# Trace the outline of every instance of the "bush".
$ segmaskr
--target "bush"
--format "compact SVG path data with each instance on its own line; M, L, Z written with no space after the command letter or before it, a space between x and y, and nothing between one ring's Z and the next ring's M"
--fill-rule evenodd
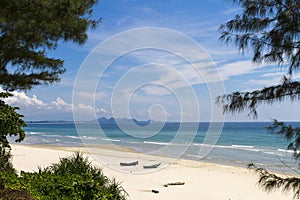
M0 170L3 171L8 171L12 173L14 172L14 170L10 159L11 157L11 147L9 143L8 138L10 136L16 136L16 138L15 142L21 142L25 137L25 131L21 128L26 126L26 124L22 118L23 116L17 113L18 107L13 107L7 104L3 99L7 98L12 96L12 94L5 92L0 92Z
M18 190L23 190L29 193L34 198L42 200L53 200L58 199L62 200L77 199L91 200L93 199L116 200L125 200L127 195L127 194L120 184L113 179L111 180L102 174L102 170L93 166L82 154L77 153L68 158L61 158L59 162L44 169L39 169L39 171L34 173L22 172L21 173L20 177L15 175L1 172L0 177L3 181L6 188L10 188Z
M0 170L3 171L9 172L11 173L15 173L15 169L13 167L11 160L11 152L10 147L7 147L5 148L0 145Z

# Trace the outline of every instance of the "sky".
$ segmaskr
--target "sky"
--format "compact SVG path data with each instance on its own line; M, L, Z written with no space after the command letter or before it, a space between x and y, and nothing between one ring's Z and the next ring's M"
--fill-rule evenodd
M85 44L80 46L71 43L61 42L56 50L48 52L49 56L63 59L66 73L61 76L61 82L50 85L40 85L28 92L18 91L14 92L14 97L6 100L10 105L21 107L19 113L24 114L27 121L36 120L89 120L99 117L134 118L139 120L182 121L254 121L246 111L242 113L233 115L222 115L221 106L215 106L215 100L216 96L237 91L251 91L279 83L286 72L276 66L268 65L254 65L251 61L251 53L242 54L233 46L223 44L219 41L220 33L218 29L221 24L233 18L237 13L241 12L241 8L225 0L211 0L207 1L187 0L142 1L138 0L101 0L94 9L94 18L103 18L97 29L88 31L89 38ZM298 120L297 112L291 112L300 109L299 104L287 102L270 105L263 105L258 108L258 117L256 121L268 121L272 118L289 121Z

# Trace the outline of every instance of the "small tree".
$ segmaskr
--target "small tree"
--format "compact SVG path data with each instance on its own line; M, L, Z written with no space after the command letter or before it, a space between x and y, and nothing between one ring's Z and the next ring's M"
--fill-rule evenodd
M0 170L14 172L14 170L10 161L10 148L11 148L8 141L7 136L17 136L16 142L19 142L23 140L25 136L25 133L23 129L22 131L22 127L26 126L25 122L21 119L22 115L19 114L15 111L19 108L15 107L12 107L7 104L2 100L0 100ZM2 93L4 92L0 93L0 98L5 98L9 96L12 96L8 93Z
M236 92L218 97L216 102L223 105L223 109L224 113L229 113L242 112L247 109L249 110L249 115L257 117L257 106L261 104L271 104L275 102L288 101L299 101L300 97L300 82L293 79L293 75L298 72L300 65L300 4L299 0L230 0L240 5L243 9L242 13L235 16L235 18L220 26L221 35L220 39L227 44L234 43L240 51L252 50L253 54L252 61L257 64L266 63L276 64L282 68L287 70L287 74L283 77L282 82L276 85L249 92ZM269 172L261 168L258 168L251 164L250 167L254 167L260 175L259 183L265 190L269 191L280 188L284 191L293 190L295 199L300 197L300 179L296 177L290 178L283 178ZM273 125L268 129L273 133L284 135L290 143L288 148L294 150L295 159L299 159L300 155L296 151L300 149L300 128L296 127L274 120Z

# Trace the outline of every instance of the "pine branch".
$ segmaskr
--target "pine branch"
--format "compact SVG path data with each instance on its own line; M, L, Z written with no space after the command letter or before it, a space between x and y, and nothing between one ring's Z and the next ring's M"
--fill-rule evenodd
M223 105L223 113L233 113L231 114L243 112L246 108L250 111L249 115L253 115L254 119L257 117L257 113L256 109L259 104L271 104L276 101L281 102L288 99L292 101L299 100L300 98L300 82L296 81L291 81L285 77L282 84L274 86L267 87L261 90L257 90L252 92L245 92L243 93L239 92L235 92L231 94L218 96L215 103Z
M284 178L277 175L269 172L262 168L259 168L252 163L248 165L248 169L252 169L259 174L259 179L258 183L265 191L270 192L275 190L280 189L284 192L293 191L294 195L294 199L295 198L299 199L300 195L300 178L294 177L288 177Z
M287 148L289 150L293 150L294 152L294 157L297 161L300 157L300 151L299 153L300 145L300 127L294 127L283 122L279 122L278 120L274 119L272 125L266 128L268 129L270 133L277 134L285 137L288 142L290 142L290 143Z
M262 63L263 61L269 63L277 63L280 67L288 63L288 74L291 75L299 70L300 62L300 1L291 0L255 0L257 1L249 0L232 0L233 2L241 5L244 9L243 14L238 14L235 18L220 26L221 35L220 40L227 44L232 43L237 47L239 51L243 52L251 49L253 52L253 56L252 61L256 63Z
M3 89L11 91L19 89L24 90L29 90L34 86L42 84L47 84L59 81L59 77L65 70L63 66L63 60L49 57L48 52L57 48L59 41L70 42L82 45L88 38L87 32L89 28L94 29L100 20L92 19L93 7L99 0L83 0L79 1L69 0L43 1L34 1L2 0L0 2L0 85Z

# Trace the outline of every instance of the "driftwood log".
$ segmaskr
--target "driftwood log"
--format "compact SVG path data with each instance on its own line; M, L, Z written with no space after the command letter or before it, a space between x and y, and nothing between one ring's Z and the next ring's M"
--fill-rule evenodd
M160 192L157 190L151 190L151 192L156 194Z
M179 185L183 185L186 183L184 182L171 182L173 183L169 183L162 185L165 187Z

